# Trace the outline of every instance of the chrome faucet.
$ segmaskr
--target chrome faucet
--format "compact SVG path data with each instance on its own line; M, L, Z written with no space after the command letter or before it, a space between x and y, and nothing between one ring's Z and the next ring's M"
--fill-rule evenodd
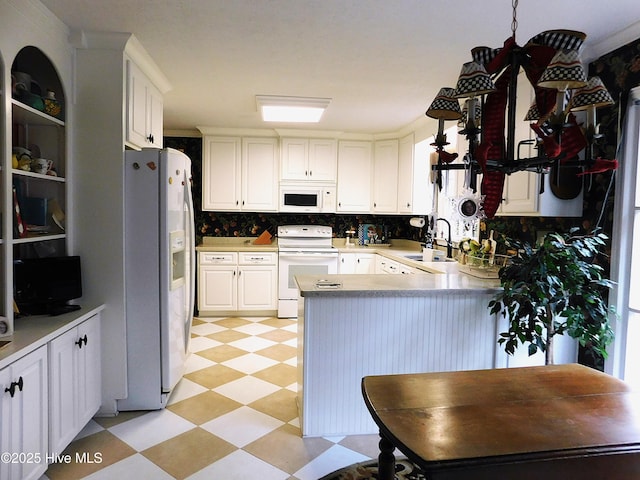
M447 224L448 228L447 249L447 258L453 258L453 249L451 233L451 225L449 221L447 219L443 218L438 218L437 217L436 222L441 221L445 222Z

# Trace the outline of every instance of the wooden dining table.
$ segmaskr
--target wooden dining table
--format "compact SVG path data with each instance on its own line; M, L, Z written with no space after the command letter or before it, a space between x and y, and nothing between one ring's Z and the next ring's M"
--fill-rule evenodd
M366 405L380 431L379 480L394 480L395 448L424 470L427 480L530 480L621 480L640 479L640 393L622 381L606 374L578 364L416 374L369 376L362 378L362 391Z

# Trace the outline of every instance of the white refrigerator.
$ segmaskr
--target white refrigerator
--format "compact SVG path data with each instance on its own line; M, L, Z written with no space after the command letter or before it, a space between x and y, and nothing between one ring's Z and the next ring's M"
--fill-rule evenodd
M118 401L118 410L150 410L164 408L172 391L182 376L189 349L190 332L194 307L195 267L194 217L191 190L191 161L185 154L173 149L142 149L125 153L125 272L127 371L128 396Z

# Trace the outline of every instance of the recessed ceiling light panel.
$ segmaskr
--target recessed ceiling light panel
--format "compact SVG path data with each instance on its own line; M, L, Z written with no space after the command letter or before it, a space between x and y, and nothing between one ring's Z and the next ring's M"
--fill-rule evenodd
M278 96L256 95L256 103L264 121L269 122L302 123L318 123L331 99L327 98L294 97L290 96Z

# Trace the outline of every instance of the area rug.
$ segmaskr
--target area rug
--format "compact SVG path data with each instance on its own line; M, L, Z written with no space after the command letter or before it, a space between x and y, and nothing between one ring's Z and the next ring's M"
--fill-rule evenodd
M376 460L372 460L367 462L355 464L336 471L318 480L378 480L378 464ZM425 480L426 478L424 474L420 468L405 458L396 459L395 468L395 480Z

